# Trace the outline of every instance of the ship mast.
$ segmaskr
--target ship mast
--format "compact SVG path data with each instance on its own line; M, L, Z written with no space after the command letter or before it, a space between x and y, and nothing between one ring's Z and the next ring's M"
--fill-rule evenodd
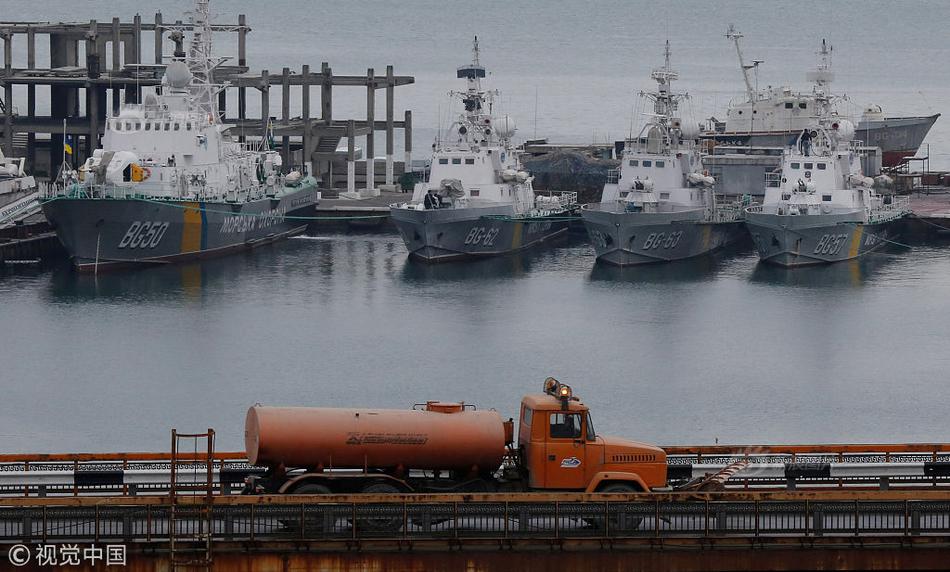
M667 120L673 116L678 106L678 102L684 96L672 93L671 88L672 81L678 78L678 73L671 68L671 53L669 40L667 39L664 52L665 58L665 65L661 68L657 68L652 71L651 76L658 84L657 94L645 94L654 100L654 113L663 120Z
M483 105L486 100L486 94L482 89L480 80L486 76L486 70L480 63L480 50L477 36L475 36L472 51L472 64L457 68L457 78L467 80L467 90L461 93L452 92L460 97L464 105L466 118L473 125L483 113Z
M747 92L748 97L750 102L754 102L756 98L755 90L749 72L756 65L746 65L739 41L743 36L740 32L736 30L733 24L730 24L725 37L733 41L735 46Z
M192 104L196 111L206 114L212 122L218 123L216 99L218 89L213 80L213 70L220 62L212 57L212 29L210 19L210 0L196 0L194 9L190 14L192 29L192 40L186 60L192 79L189 89L193 99Z

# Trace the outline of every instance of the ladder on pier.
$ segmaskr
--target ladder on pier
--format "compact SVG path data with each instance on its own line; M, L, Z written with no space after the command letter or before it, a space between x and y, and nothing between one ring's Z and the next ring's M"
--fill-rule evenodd
M209 428L206 433L186 434L172 430L169 505L169 542L172 571L185 570L191 571L203 569L210 571L213 559L212 544L213 523L211 510L214 481L213 472L215 431ZM193 446L183 448L183 442ZM203 440L206 447L199 447Z

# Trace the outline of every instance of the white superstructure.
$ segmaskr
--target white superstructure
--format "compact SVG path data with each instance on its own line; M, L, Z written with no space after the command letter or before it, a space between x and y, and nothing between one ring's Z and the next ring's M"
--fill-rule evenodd
M824 120L805 135L799 135L796 145L787 147L784 152L781 170L768 176L763 204L759 207L751 207L750 212L785 216L854 214L858 222L871 223L896 219L908 212L908 202L906 198L879 195L874 189L875 179L862 175L859 149L853 140L855 127L847 120L836 120L832 118Z
M637 136L626 141L620 169L608 173L608 181L604 188L601 203L605 206L620 204L627 212L655 212L693 208L706 208L710 216L714 208L713 186L715 179L703 173L701 157L695 142L699 132L692 122L679 118L679 104L688 98L688 94L672 92L671 84L679 75L671 68L669 41L665 49L665 66L653 70L651 77L657 84L656 92L640 92L639 96L652 103L652 111L644 114L649 118Z
M102 146L80 168L78 175L90 196L119 197L132 195L158 199L178 199L215 202L244 202L277 195L286 181L281 174L281 156L264 145L251 147L232 138L229 131L232 126L221 124L215 102L218 91L223 88L213 83L213 69L221 62L211 57L211 32L207 0L198 0L192 17L193 35L187 58L171 60L166 67L161 88L145 95L143 104L124 104L117 116L106 117ZM300 173L291 173L288 179L300 178Z
M439 198L436 207L458 209L506 205L512 205L514 215L532 215L538 209L560 209L576 201L576 193L554 197L535 197L530 174L522 166L519 153L512 140L517 128L514 121L509 115L496 115L494 108L498 90L486 90L481 86L487 72L480 62L477 36L474 42L472 63L458 68L456 77L466 80L467 88L463 91L452 91L449 95L463 105L462 110L444 133L440 133L434 144L428 181L416 184L411 202L396 207L415 209L427 208L426 196L431 189Z

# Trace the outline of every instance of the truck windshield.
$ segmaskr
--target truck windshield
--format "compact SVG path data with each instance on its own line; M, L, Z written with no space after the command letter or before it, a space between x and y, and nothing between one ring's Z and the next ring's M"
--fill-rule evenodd
M587 435L586 437L588 441L594 441L596 438L596 436L592 422L592 416L588 411L586 418Z

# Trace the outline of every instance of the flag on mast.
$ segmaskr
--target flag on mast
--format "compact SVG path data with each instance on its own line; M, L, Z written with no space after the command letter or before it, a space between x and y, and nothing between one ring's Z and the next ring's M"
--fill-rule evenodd
M66 135L64 138L64 152L69 155L73 155L73 139L71 135Z

